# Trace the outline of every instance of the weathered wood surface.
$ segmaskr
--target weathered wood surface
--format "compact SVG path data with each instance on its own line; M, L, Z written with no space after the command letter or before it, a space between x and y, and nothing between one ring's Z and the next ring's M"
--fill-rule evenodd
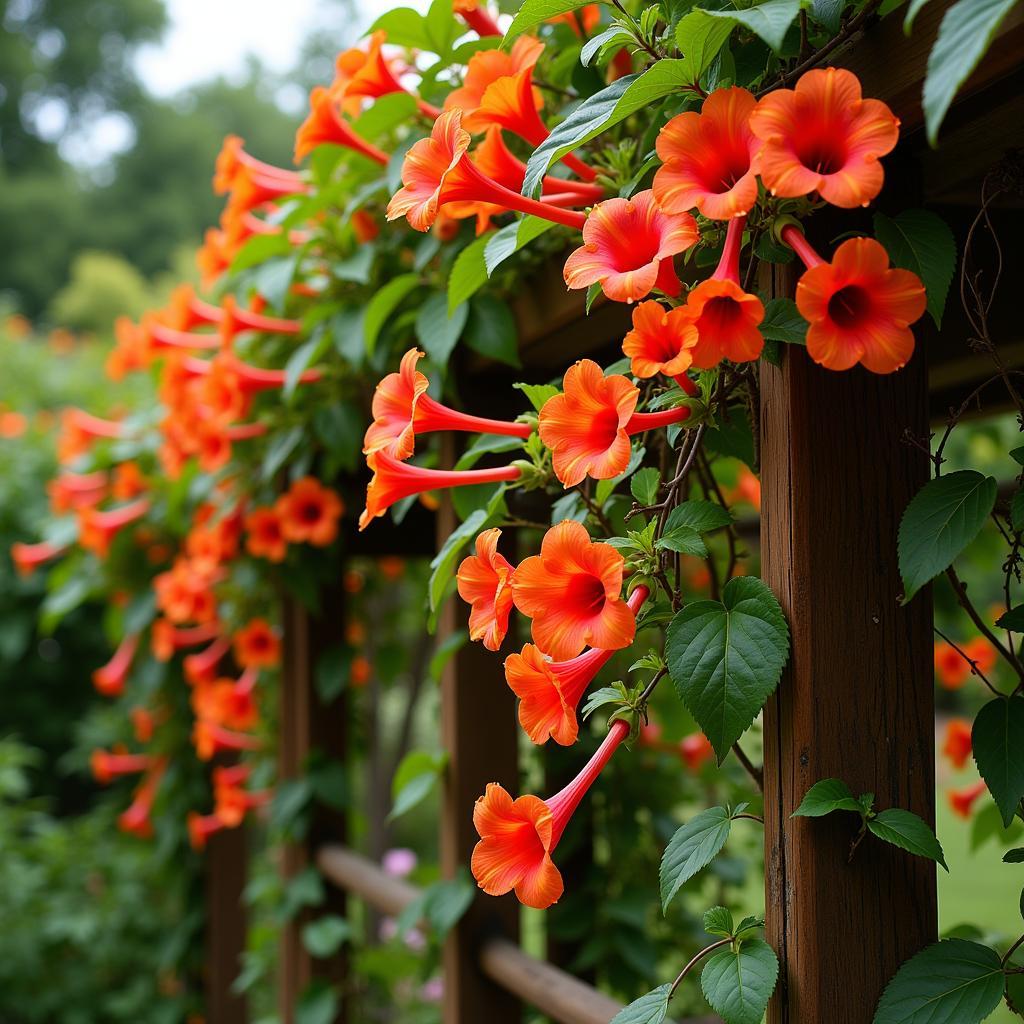
M243 896L247 875L246 831L244 827L219 831L209 837L206 850L205 873L206 901L206 1006L208 1018L221 1024L247 1024L247 999L233 991L233 985L241 970L241 957L246 945L247 916Z

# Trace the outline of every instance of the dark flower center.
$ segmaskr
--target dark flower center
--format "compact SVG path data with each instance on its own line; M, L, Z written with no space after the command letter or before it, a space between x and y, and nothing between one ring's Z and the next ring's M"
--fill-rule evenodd
M870 310L870 297L865 289L857 285L848 285L832 295L828 304L828 315L840 328L852 328L860 324Z
M567 601L573 606L574 610L578 610L586 616L597 616L602 610L606 600L604 584L598 577L590 574L579 573L574 575L567 589Z
M712 299L705 305L701 315L699 330L710 331L717 333L728 333L742 318L743 314L740 304L728 296L720 296Z
M619 427L619 417L617 409L607 408L599 411L593 415L590 423L589 432L594 440L594 448L602 451L610 448L615 441Z
M310 502L302 504L299 511L301 519L308 523L315 523L319 521L321 517L321 510L319 505L315 503Z
M848 158L846 147L841 139L812 131L796 144L796 156L805 167L823 175L829 175L839 172L845 165Z

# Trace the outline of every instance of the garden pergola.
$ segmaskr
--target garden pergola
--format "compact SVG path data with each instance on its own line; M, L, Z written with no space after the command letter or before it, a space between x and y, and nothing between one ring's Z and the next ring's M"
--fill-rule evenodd
M928 455L912 441L928 438L929 420L945 418L947 385L971 380L968 323L952 302L941 333L921 323L917 355L902 372L884 378L859 371L833 375L791 347L778 367L764 365L761 378L762 572L793 624L792 658L763 716L767 937L782 961L781 981L768 1011L769 1024L869 1024L884 985L906 959L936 937L937 915L934 864L878 843L847 863L848 831L838 821L789 818L811 783L832 776L934 823L934 727L931 604L927 592L903 606L896 550L897 526L908 501L928 477ZM920 14L910 39L897 17L841 37L829 60L857 71L867 94L884 99L902 120L903 142L888 164L886 203L927 205L943 215L962 242L989 170L1015 146L1024 149L1024 11L1012 11L983 62L951 110L938 151L927 149L919 99L927 57L948 2L934 0ZM562 1024L606 1024L617 1004L564 973L518 952L518 904L510 897L476 901L450 934L445 951L445 1024L513 1024L525 1001ZM502 682L500 661L469 644L450 661L442 683L442 733L449 756L440 826L444 872L467 863L477 837L469 815L474 799L491 780L515 790L518 773L514 697ZM282 778L296 774L313 749L345 758L344 696L321 705L313 681L317 653L336 634L343 610L340 589L315 620L294 606L287 609L281 740ZM628 309L611 303L582 318L582 298L563 293L551 274L516 306L527 379L544 380L574 358L615 350L628 324ZM244 835L240 831L218 834L210 842L209 964L210 1018L228 1024L246 1021L245 1002L229 992L243 942ZM336 814L315 820L305 847L290 850L283 868L287 874L315 862L331 886L330 904L341 909L348 893L387 913L399 912L416 894L344 847L345 820ZM344 957L314 962L298 940L299 922L288 927L280 953L282 1006L289 1006L312 975L345 978ZM435 529L423 516L366 538L351 537L347 551L433 554ZM461 367L474 386L461 389L473 410L492 414L509 378L487 366ZM1019 365L1024 363L1024 341L1015 341L1016 324L993 310L993 329L1014 340L1005 351ZM996 230L1011 235L1022 211L1003 206L992 212ZM1021 253L1007 250L1003 274L1020 277ZM450 633L463 609L450 601L441 630ZM770 284L775 295L790 295L794 283L783 273ZM446 504L438 516L441 537L451 531L451 512ZM814 699L827 689L835 704Z

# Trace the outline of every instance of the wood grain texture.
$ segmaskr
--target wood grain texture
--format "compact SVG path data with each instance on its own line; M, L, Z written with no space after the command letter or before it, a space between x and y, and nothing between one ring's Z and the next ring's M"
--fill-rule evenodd
M800 347L787 346L781 370L765 363L761 372L762 574L782 604L792 631L792 653L778 690L765 709L765 825L767 937L783 961L779 986L768 1013L769 1024L870 1024L881 991L903 961L937 937L935 865L869 837L846 863L858 819L841 813L818 819L790 818L811 784L832 776L846 781L856 793L875 792L878 808L905 807L934 825L934 725L930 588L902 607L896 545L898 521L908 501L929 476L926 456L899 440L905 428L926 434L926 372L921 351L901 372L880 378L859 368L839 374L815 366ZM792 279L773 282L776 295L788 293Z
M449 759L444 778L441 817L441 864L443 877L450 878L461 869L468 870L472 851L478 839L472 818L474 804L489 782L498 782L514 795L518 795L518 736L514 696L504 680L503 653L488 652L480 643L467 643L446 663L441 682L442 740ZM499 898L478 894L465 915L449 934L444 947L444 1024L519 1024L522 1014L517 1000L482 974L479 963L480 950L487 939L497 934L514 942L518 940L519 905L513 893ZM456 629L466 629L468 607L456 595L446 603L439 622L439 644ZM437 525L439 546L458 524L447 493L438 512ZM445 436L443 464L452 465L455 460L453 439ZM504 554L513 557L505 544Z
M206 1008L208 1018L221 1024L247 1024L247 1003L244 995L234 993L232 987L241 970L241 957L246 945L247 914L243 894L247 877L246 829L242 827L223 830L209 837L205 855L206 912L206 955L205 968Z

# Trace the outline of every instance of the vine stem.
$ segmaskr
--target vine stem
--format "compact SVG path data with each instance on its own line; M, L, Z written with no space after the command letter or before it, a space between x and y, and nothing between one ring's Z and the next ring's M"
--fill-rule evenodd
M738 741L733 744L732 748L738 759L756 785L759 791L763 793L764 787L764 776L763 769L756 766L753 763L742 749Z
M1004 968L1008 965L1010 958L1013 954L1024 942L1024 935L1021 935L1013 944L1004 956L1002 957L1001 962Z
M667 668L661 668L650 681L637 702L637 706L641 706L645 705L662 679L668 672Z
M656 61L661 60L661 55L643 38L639 24L636 20L625 8L620 0L612 0L613 4L628 21L631 26L634 37L637 43Z
M676 978L672 984L669 991L668 999L671 1000L677 989L691 969L704 957L711 952L728 944L733 941L731 936L722 939L706 947L700 951L689 961Z
M743 819L752 820L764 825L764 818L761 816L744 812L744 813L731 815L733 819Z
M998 638L988 627L968 597L965 586L958 576L954 568L951 566L946 569L946 575L954 588L958 601L979 631L996 649L1008 662L1017 674L1018 678L1024 680L1024 670L1015 654L1005 648Z
M977 675L995 696L1001 696L1001 694L980 669L976 660L972 659L963 649L937 627L933 626L934 632L960 655L969 665L973 674Z

